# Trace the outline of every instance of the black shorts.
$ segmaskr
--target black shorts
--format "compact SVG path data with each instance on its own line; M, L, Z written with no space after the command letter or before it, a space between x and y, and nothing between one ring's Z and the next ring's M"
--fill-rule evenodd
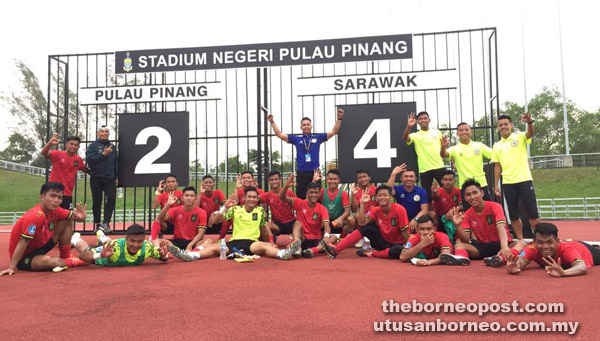
M331 227L331 234L342 234L343 232L343 228L341 227Z
M520 219L519 208L519 198L522 201L528 218L533 219L539 218L539 216L536 198L534 187L532 181L526 181L521 183L511 184L503 184L502 187L508 208L510 220Z
M421 187L423 187L427 194L429 204L432 202L432 198L431 187L433 183L434 177L440 185L441 188L441 181L446 170L446 168L438 168L440 169L435 169L419 174L420 181Z
M72 206L72 196L63 196L62 202L60 206L60 207L64 209L70 210L74 207L70 207Z
M370 223L358 229L363 236L368 238L370 242L372 248L379 251L384 250L389 248L390 249L389 253L391 258L398 258L404 246L403 244L397 244L391 243L385 240L381 235L379 228L373 223Z
M164 234L169 235L173 235L174 233L174 225L172 223L168 222L166 222L166 228L163 232L161 229L161 233Z
M482 243L476 240L470 240L470 244L477 249L477 250L479 254L479 258L477 259L482 259L486 257L490 257L495 255L500 251L501 247L500 242L494 242Z
M253 255L253 254L250 249L250 246L257 241L251 240L235 240L231 241L231 239L228 243L227 241L226 244L229 250L228 255L232 253L233 253L233 248L235 248L240 251L241 251L246 255Z
M306 239L302 241L301 248L302 250L307 249L318 246L321 239Z
M169 239L173 244L174 245L183 250L185 250L189 244L192 240L176 239Z
M463 208L463 212L465 212L471 207L467 200L466 200L464 195L464 191L461 187L460 191L462 200ZM483 192L484 193L483 200L486 201L493 201L489 190L489 186L482 186Z
M21 270L32 271L31 265L33 258L40 255L44 255L54 248L56 242L52 239L50 239L47 244L43 246L43 247L33 251L26 255L22 257L22 258L17 264L17 269Z
M210 227L206 229L205 234L220 234L221 232L222 223L217 223L219 224L214 224Z
M277 225L280 231L277 235L291 235L292 233L294 224L296 220L293 220L289 222L285 223L283 223L273 220L272 222L276 225Z
M581 241L578 242L582 244L590 251L590 252L592 256L594 266L595 265L600 265L600 248L596 247Z

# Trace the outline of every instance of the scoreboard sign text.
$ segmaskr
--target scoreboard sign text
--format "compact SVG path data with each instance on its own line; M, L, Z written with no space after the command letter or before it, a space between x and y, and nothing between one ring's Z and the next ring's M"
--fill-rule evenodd
M189 112L170 112L168 113L146 113L124 114L119 115L119 185L125 187L135 187L154 186L169 173L177 176L179 185L187 184L189 176L189 167L188 163L189 155Z
M407 123L408 114L416 111L416 102L407 103L350 105L337 106L345 111L344 118L341 125L338 140L338 146L339 168L342 172L341 182L356 182L356 176L355 171L360 168L370 170L371 182L386 183L393 168L405 162L409 168L417 169L417 160L413 145L407 146L401 138Z

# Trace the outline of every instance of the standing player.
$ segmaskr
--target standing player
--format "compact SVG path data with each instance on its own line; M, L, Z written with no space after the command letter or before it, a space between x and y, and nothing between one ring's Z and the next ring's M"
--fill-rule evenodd
M427 112L423 111L418 113L415 120L415 114L411 113L408 117L407 125L402 137L407 145L414 143L416 152L418 159L419 176L421 185L425 190L429 199L429 203L431 206L431 187L434 177L440 183L443 176L444 164L440 155L442 135L440 131L434 128L429 128L430 120ZM410 129L417 124L418 123L420 130L414 133L410 133Z
M393 188L393 194L396 202L405 208L408 216L410 230L415 232L418 219L423 216L429 215L427 193L423 188L415 185L416 179L416 172L411 169L406 169L406 165L403 164L393 169L386 185ZM402 186L394 185L396 177L400 174Z
M392 196L392 188L386 185L379 185L376 190L376 195L378 206L371 209L367 215L366 210L366 206L370 199L368 195L363 195L360 207L355 217L359 228L351 233L334 247L323 243L323 248L330 258L336 258L338 253L354 244L363 237L369 238L371 245L376 251L366 251L362 249L357 250L357 254L362 257L373 257L391 259L399 259L403 246L409 238L408 221L406 211L401 205L391 202Z
M512 255L507 262L507 269L510 274L518 274L532 261L534 261L544 268L549 276L556 277L563 277L583 275L587 273L587 268L596 265L600 265L600 249L580 241L561 241L558 237L558 229L554 224L548 223L539 223L535 228L533 243L525 247L519 256Z
M341 178L339 170L335 169L330 169L326 174L327 189L321 189L320 201L327 209L331 223L331 233L340 234L340 238L342 238L349 234L353 226L353 222L349 222L350 214L350 200L348 193L339 188ZM317 172L313 181L320 183L320 172Z
M471 140L471 128L466 122L460 122L457 127L457 134L459 138L459 143L451 147L446 150L449 144L449 139L443 136L440 156L448 158L453 162L459 177L459 188L462 188L462 184L468 179L474 179L481 184L484 191L484 200L488 201L492 200L490 194L485 173L483 169L483 158L491 159L492 155L492 149L482 143ZM465 211L470 207L468 203L464 198L464 193L460 192L463 198L463 207Z
M72 197L78 170L87 173L87 169L82 158L78 155L81 139L76 136L67 137L65 144L65 151L55 150L50 150L51 147L59 144L60 134L54 134L48 143L42 148L41 155L52 162L52 168L48 182L58 182L64 184L63 199L60 207L71 210L73 201Z
M205 211L194 204L196 200L196 191L194 187L188 186L183 189L182 205L176 207L172 207L179 199L173 194L170 195L166 204L158 215L157 220L164 227L167 221L171 222L174 226L174 231L173 238L166 241L166 245L173 255L184 260L189 260L182 254L192 251L203 238L205 234L207 221L207 216ZM158 239L152 242L158 247L160 242Z
M182 202L181 199L184 191L177 190L178 184L175 174L170 174L165 177L165 179L160 181L158 186L155 192L155 196L153 201L152 208L156 209L160 203L161 209L164 208L169 199L169 195L176 195L177 201L172 204L172 208L180 206ZM174 234L174 228L173 223L167 222L166 226L161 226L159 222L155 221L152 225L151 230L151 235L150 240L152 241L162 237L163 234Z
M140 265L148 258L153 258L164 262L168 261L168 253L166 245L164 241L156 248L151 242L145 240L145 231L143 227L136 224L127 227L126 238L120 238L112 241L104 235L102 231L97 232L98 239L102 246L96 247L90 247L81 237L79 233L75 233L71 239L71 244L80 252L79 259L87 263L94 263L101 266L119 267Z
M271 214L271 220L267 226L267 230L270 242L275 243L276 241L274 236L278 236L282 234L291 236L296 219L292 210L285 200L281 200L280 195L283 191L281 187L281 173L275 170L268 173L268 179L271 189L269 192L264 193L260 196L262 202L269 206ZM286 195L291 198L295 197L295 195L292 191L288 189Z
M425 215L418 220L417 233L410 236L405 246L400 255L400 262L406 262L410 261L414 258L418 258L415 265L420 267L443 264L439 258L441 254L448 254L452 253L452 245L447 235L436 231L435 227L429 216Z
M86 161L89 167L90 181L90 187L92 194L94 222L96 229L100 229L106 233L110 233L110 222L115 207L116 197L116 186L118 185L117 158L117 153L115 145L110 142L109 137L110 131L106 126L102 126L97 133L97 140L88 145L86 152ZM105 204L102 223L100 224L102 203ZM103 192L105 197L103 201Z
M522 223L520 218L518 202L520 198L523 203L532 229L540 222L537 205L537 201L528 162L527 145L531 143L531 139L534 133L533 120L528 112L522 116L522 122L527 123L527 131L524 133L512 133L513 125L510 116L506 115L499 115L497 123L498 130L501 135L502 139L494 144L492 154L492 162L495 162L495 193L498 197L502 197L499 184L500 174L502 175L502 189L508 207L509 215L517 239L523 240Z
M267 117L277 137L286 142L296 146L297 156L297 175L298 181L296 189L296 193L299 198L305 199L306 193L306 187L312 180L314 171L319 168L319 153L320 145L338 133L344 114L344 110L337 108L337 120L332 130L327 133L312 134L312 122L310 118L306 117L301 119L301 125L302 135L298 136L289 134L283 134L274 122L273 115L269 114ZM267 111L264 107L263 111Z
M309 183L307 187L306 199L302 199L295 197L290 197L286 195L287 191L293 184L295 176L292 174L288 179L283 189L279 195L280 199L285 202L296 211L296 221L293 228L293 237L294 241L301 241L302 256L310 258L322 251L324 244L331 245L338 239L331 234L330 222L327 209L318 202L320 195L320 184L313 182Z
M206 212L208 218L206 234L219 234L223 223L215 224L214 221L214 217L218 211L225 202L225 196L222 190L218 189L214 190L215 182L213 177L207 174L202 179L200 194L196 199L195 206L198 206Z
M80 222L85 221L86 215L86 206L78 203L73 211L67 210L60 207L64 185L54 182L49 182L41 186L39 203L24 214L13 227L9 243L9 249L10 263L8 269L1 271L0 275L13 275L18 269L29 271L45 271L53 269L57 272L64 270L67 265L64 259L70 258L70 247L71 231L67 222L72 220ZM45 255L59 243L60 258Z
M244 189L245 193L245 201L243 206L238 206L233 193L225 204L217 214L215 218L216 224L225 220L233 220L233 233L231 238L226 244L226 252L231 255L235 250L243 252L246 255L257 255L286 260L292 257L300 248L300 240L293 241L287 249L281 250L276 246L271 243L258 241L259 237L267 234L266 229L266 215L264 209L258 205L259 197L256 187L248 187ZM201 250L198 250L194 258L208 258L220 255L220 245L215 243Z
M463 214L456 207L451 210L458 237L461 242L455 245L455 255L447 254L439 257L442 262L449 265L464 264L468 258L477 259L484 259L484 264L494 267L498 267L504 264L507 258L512 254L518 255L525 245L523 241L514 241L508 231L508 227L502 206L497 203L483 200L483 191L479 183L469 178L463 185L463 189L466 199L472 207ZM473 234L477 240L472 239Z

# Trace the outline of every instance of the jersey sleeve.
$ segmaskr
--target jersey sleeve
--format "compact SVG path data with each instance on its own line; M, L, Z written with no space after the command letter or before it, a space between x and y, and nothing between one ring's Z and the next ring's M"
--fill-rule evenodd
M506 223L506 218L504 214L504 212L502 208L503 207L498 204L493 206L492 211L493 212L496 223L496 225L502 223Z
M412 144L415 140L416 136L418 136L416 132L414 132L409 134L409 138L407 142L406 141L406 145L408 145Z
M373 222L377 220L377 213L378 213L380 209L379 205L378 207L373 208L366 214L366 218L371 221Z
M78 168L79 171L84 170L86 167L85 163L81 157L77 156L78 164L79 165Z
M150 242L145 240L144 242L145 252L145 259L149 258L160 259L162 258L160 254L160 249L156 247Z
M577 249L569 245L564 245L564 247L560 253L559 251L558 257L561 258L561 262L564 264L568 264L573 267L576 263L581 262L585 263L584 259L580 253Z
M53 163L58 160L60 154L58 150L50 150L49 153L49 157L48 159Z
M421 205L424 204L428 204L428 198L427 193L424 188L423 190L421 187L420 199L419 202Z
M233 206L226 210L224 217L227 221L232 219L234 216L235 211L236 207L240 207L238 206Z
M264 203L268 202L267 199L268 194L266 193L262 193L258 195L260 196L259 197L260 201Z
M492 157L492 148L491 148L486 145L482 143L480 143L480 150L481 150L484 157L488 159L491 159Z
M499 148L494 145L494 147L492 149L491 157L491 161L492 163L496 163L500 162L499 157Z
M69 220L71 219L73 215L73 211L65 209L61 207L57 207L56 211L56 215L57 221L62 221Z
M322 221L325 222L325 221L330 222L329 215L328 211L325 206L321 205L320 204L320 209L322 217Z
M455 147L453 146L451 147L450 147L446 150L448 154L448 158L452 160L454 159L454 155Z
M519 255L519 259L524 261L528 263L535 259L537 255L537 250L534 245L530 244L531 245L528 245L523 249Z
M292 144L297 145L298 141L299 141L299 137L295 135L289 134L287 135L288 139L288 144Z
M319 133L321 134L317 134L317 140L319 144L323 142L326 142L327 140L327 133Z
M205 210L200 208L199 207L198 222L197 227L206 229L207 225L207 214Z
M435 242L439 248L441 250L445 249L452 250L452 245L448 237L445 233L437 232L434 234Z
M526 133L527 132L523 132L519 133L519 139L523 144L523 145L527 144L531 144L532 140L531 138L527 138Z
M218 190L217 193L217 197L220 204L223 204L226 200L225 196L223 192L224 191Z
M344 191L342 191L342 204L343 208L349 207L350 205L350 201L348 193Z
M165 219L165 221L173 222L172 221L173 217L175 217L176 213L177 207L173 208L170 208L167 212Z
M301 210L301 207L302 199L295 197L293 199L292 197L293 203L293 205L292 205L295 210Z
M463 220L462 221L461 226L464 231L471 231L471 218L469 209L463 216Z
M402 206L398 204L398 206L396 206L398 210L398 221L400 229L401 230L403 230L407 228L409 223L408 219L408 215L406 209Z
M27 239L33 239L35 234L38 229L43 228L45 221L43 213L40 217L32 216L26 218L22 218L21 223L21 237Z
M406 249L410 249L414 246L418 244L420 241L420 236L417 234L411 234L405 246Z

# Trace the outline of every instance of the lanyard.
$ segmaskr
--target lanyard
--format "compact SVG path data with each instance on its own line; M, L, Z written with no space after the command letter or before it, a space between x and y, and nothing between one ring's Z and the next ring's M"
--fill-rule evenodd
M309 153L309 149L311 145L311 140L312 134L309 134L308 137L308 144L303 134L302 137L303 143L306 149L307 153Z

